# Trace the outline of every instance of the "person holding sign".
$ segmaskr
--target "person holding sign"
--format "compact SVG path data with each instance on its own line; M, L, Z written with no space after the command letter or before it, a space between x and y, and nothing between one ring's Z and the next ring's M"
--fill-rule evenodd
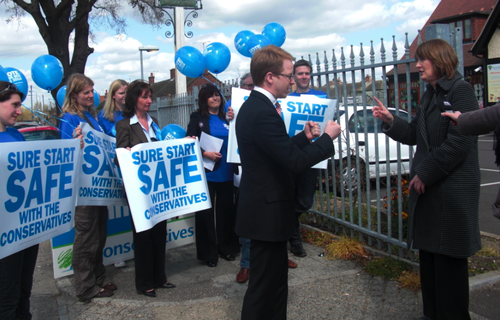
M10 255L0 260L0 319L8 320L25 319L31 319L30 306L30 298L33 280L33 275L37 258L39 244L33 246ZM13 128L8 128L15 125L17 117L22 114L21 107L21 101L24 95L14 84L0 80L0 143L9 142L25 141L23 135L17 130ZM2 210L1 215L7 214Z
M135 283L137 292L148 297L156 297L155 288L174 288L177 286L167 281L165 271L166 230L167 221L158 222L153 228L140 232L136 231L133 220L132 219L133 230L135 268ZM157 141L161 139L161 133L156 120L151 117L148 113L152 102L151 98L152 90L149 84L141 80L135 80L127 88L125 104L123 111L124 118L116 123L116 148L125 148L129 149L138 144ZM126 198L129 203L134 200L129 196ZM114 162L118 164L116 157Z
M318 178L318 170L310 168L296 176L295 189L295 208L297 219L294 233L289 240L291 253L296 256L305 257L307 254L303 247L301 239L299 217L305 212L309 210L312 206L316 190L316 186ZM326 97L326 93L321 91L310 88L310 84L312 68L311 64L306 60L302 59L295 62L294 67L294 78L296 85L296 90L288 96L314 95L320 97Z
M195 213L196 241L198 260L206 261L208 267L216 267L219 255L227 261L233 261L239 250L238 238L234 232L235 218L235 210L233 198L233 165L226 162L229 127L224 110L224 105L216 85L209 83L202 86L199 92L198 101L199 109L191 114L186 135L200 137L203 133L212 135L223 140L221 151L212 151L202 150L202 156L215 162L214 170L206 173L212 208L201 211Z
M120 120L123 119L123 115L122 111L124 107L125 103L126 91L128 84L125 80L117 79L111 83L108 92L104 106L100 113L98 115L98 120L99 124L106 134L110 136L115 137L116 133L115 123ZM114 263L115 267L119 268L126 267L126 261L118 261Z
M79 301L88 302L93 298L110 297L117 288L115 284L106 281L106 270L103 264L103 252L107 235L107 206L77 206L75 210L75 236L73 245L72 266L74 272L75 290ZM94 104L93 81L89 78L82 74L72 74L68 80L66 93L63 105L63 115L59 127L62 139L71 139L75 136L75 132L82 132L78 125L82 122L86 122L95 130L103 132L95 117Z
M128 84L125 80L117 79L111 83L108 92L104 106L100 113L98 115L98 120L99 124L103 129L106 134L111 136L115 136L116 132L113 133L113 128L116 122L124 118L122 111L124 107L125 103L126 92Z
M287 283L288 267L287 242L295 230L294 187L294 176L334 154L334 147L332 142L341 132L340 126L332 121L327 121L323 136L319 127L313 120L306 123L303 131L292 137L288 135L285 125L280 115L282 107L275 102L280 98L285 98L294 82L292 55L277 46L270 45L256 51L252 58L250 68L255 87L239 111L238 117L245 120L236 122L236 132L242 168L243 168L240 186L237 211L236 232L239 236L251 239L250 258L250 275L248 288L244 298L242 310L242 319L286 319L286 312L288 287Z

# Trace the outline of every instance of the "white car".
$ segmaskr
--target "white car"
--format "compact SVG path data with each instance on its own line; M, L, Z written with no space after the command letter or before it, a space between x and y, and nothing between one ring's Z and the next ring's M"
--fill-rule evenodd
M388 172L392 175L397 175L399 167L402 174L409 174L410 170L410 155L414 152L412 147L397 142L386 136L381 130L381 120L373 117L372 110L373 106L367 106L365 111L362 105L355 108L352 106L347 106L347 112L344 107L340 107L337 113L336 121L341 125L342 131L341 135L333 141L335 148L335 170L337 193L341 193L341 186L347 195L350 189L354 192L361 186L362 188L366 182L366 164L368 164L369 174L370 179L376 178L377 174L381 177L386 177ZM333 191L332 179L333 173L330 164L328 170L330 185L330 191ZM399 116L404 119L408 119L408 113L403 110L399 110ZM392 108L387 108L391 113L396 114L396 109ZM356 159L357 152L359 156L359 167ZM362 183L358 185L358 171L360 175L359 178ZM398 158L398 145L400 149L400 155ZM387 168L387 157L389 160L389 168ZM339 140L342 152L339 152ZM412 120L415 117L410 116ZM342 167L340 164L342 158Z

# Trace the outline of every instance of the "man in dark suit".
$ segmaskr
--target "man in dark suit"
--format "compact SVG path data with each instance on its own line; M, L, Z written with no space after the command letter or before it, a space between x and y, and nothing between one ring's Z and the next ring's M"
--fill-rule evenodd
M237 213L236 231L239 236L251 239L250 260L250 282L243 302L242 319L286 319L288 262L286 244L294 230L295 219L294 204L294 175L333 155L334 151L332 140L340 134L340 128L337 123L329 121L322 136L318 125L311 121L305 124L304 131L291 138L287 133L285 125L280 116L280 107L275 107L276 99L285 98L294 82L293 77L293 57L283 49L271 45L254 52L250 68L255 87L239 111L236 132L243 172L240 186ZM313 144L310 140L320 136Z

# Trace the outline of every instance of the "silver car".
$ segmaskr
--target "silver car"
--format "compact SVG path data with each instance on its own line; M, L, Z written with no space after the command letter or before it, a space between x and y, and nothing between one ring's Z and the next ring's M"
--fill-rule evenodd
M389 171L389 175L397 175L399 170L403 174L409 174L410 168L410 157L414 152L413 147L401 144L386 136L381 130L381 120L373 117L372 106L362 107L347 106L347 108L340 107L337 113L336 121L342 126L342 134L333 142L336 150L334 158L337 193L341 193L341 188L347 193L351 190L355 192L366 183L370 183L366 179L366 171L368 168L370 180L377 176L386 177ZM414 118L405 111L388 108L390 112L410 121ZM328 170L328 179L330 183L330 190L333 190L333 171L330 163Z

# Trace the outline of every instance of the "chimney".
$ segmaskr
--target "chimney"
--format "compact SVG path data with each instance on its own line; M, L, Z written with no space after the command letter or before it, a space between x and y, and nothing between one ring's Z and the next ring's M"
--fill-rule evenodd
M175 71L176 69L174 68L172 69L170 69L170 79L175 79Z
M149 81L149 83L150 85L155 83L155 78L152 72L148 79Z

